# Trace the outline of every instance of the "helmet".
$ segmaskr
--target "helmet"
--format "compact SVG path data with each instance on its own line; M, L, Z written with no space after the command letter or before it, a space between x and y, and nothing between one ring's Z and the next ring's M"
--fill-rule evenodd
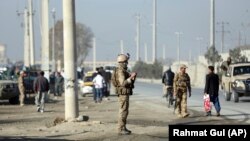
M188 68L185 64L181 64L180 67L181 68Z
M123 62L128 61L128 56L124 55L125 54L120 54L119 56L118 54L117 61L119 63Z

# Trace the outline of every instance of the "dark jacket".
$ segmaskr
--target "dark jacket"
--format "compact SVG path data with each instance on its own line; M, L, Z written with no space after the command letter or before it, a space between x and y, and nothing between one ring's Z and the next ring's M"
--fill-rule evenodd
M46 78L43 76L38 76L35 80L33 86L35 92L47 92L49 89L49 83L47 79L48 78Z
M166 71L165 71L162 77L162 83L169 86L173 86L173 81L175 76L175 72L174 74L170 69Z
M217 74L211 73L209 74L207 74L206 77L206 82L204 92L205 93L209 94L211 96L218 96L219 86L219 78Z

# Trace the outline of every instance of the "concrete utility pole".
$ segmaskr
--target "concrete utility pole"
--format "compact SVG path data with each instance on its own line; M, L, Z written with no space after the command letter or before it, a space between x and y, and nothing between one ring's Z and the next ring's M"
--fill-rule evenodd
M33 0L28 0L29 6L29 29L30 37L29 35L30 39L30 64L32 67L35 63L35 53L34 49L35 51L34 47L35 49L34 36L34 30L33 23L34 25L33 18L34 14L33 9Z
M120 53L123 54L124 54L124 45L123 40L120 40L120 50L121 48Z
M156 0L153 0L153 19L152 34L152 49L153 47L152 56L152 61L155 62L157 58L157 25L156 27L157 19L157 4Z
M30 67L30 39L29 24L29 13L27 9L28 8L25 8L24 13L24 66L26 67Z
M136 33L136 42L137 52L135 53L137 53L136 57L136 61L139 61L140 59L140 21L141 17L139 13L136 17L137 22Z
M180 32L175 32L175 33L177 36L177 56L178 64L180 67L180 36L184 33Z
M77 69L76 62L76 44L75 17L75 1L73 0L63 0L63 21L64 25L63 29L64 33L64 58L65 78L65 120L71 121L78 117L79 113L78 101L77 86L76 67Z
M55 54L55 28L56 24L55 26L56 18L56 12L54 7L51 12L52 12L53 23L52 38L52 71L56 72L54 71L56 71L56 67Z
M49 78L49 1L47 0L42 0L41 3L41 16L42 20L41 18L42 24L42 40L41 44L42 50L42 59L41 57L42 66L41 66L43 71L45 72L45 77L48 78Z
M148 54L147 43L144 43L144 52L145 50L144 54L145 52L144 58L145 56L145 62L148 62Z
M211 3L210 7L211 5L210 16L210 47L215 47L215 1L213 0L211 0Z
M93 41L93 71L95 71L96 67L96 40L94 37L92 43Z
M219 25L221 25L221 31L218 32L221 32L221 53L225 52L224 51L224 43L225 33L230 33L230 31L225 31L225 25L226 25L230 24L227 22L223 22L223 21L220 23L216 23Z

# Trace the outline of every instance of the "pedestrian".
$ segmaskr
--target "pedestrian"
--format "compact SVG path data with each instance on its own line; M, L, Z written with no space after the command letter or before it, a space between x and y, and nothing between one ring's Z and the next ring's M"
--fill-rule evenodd
M94 92L95 96L94 95L95 99L95 103L98 103L96 102L100 103L102 102L103 92L104 85L105 83L104 79L101 74L100 71L98 71L96 76L94 77L93 82L95 89L95 94Z
M55 81L55 84L56 96L61 96L63 92L64 82L64 77L60 74L62 73L58 72L57 73Z
M119 54L117 60L118 65L117 67L114 71L112 77L112 83L116 89L116 93L118 94L119 110L118 123L118 134L121 135L126 135L131 134L131 131L127 129L126 125L127 121L127 117L129 112L129 96L133 94L134 83L136 78L136 73L132 72L133 73L129 73L127 69L128 69L127 65L128 65L129 56L123 54Z
M35 98L35 103L37 107L37 112L41 112L42 113L44 112L45 104L45 97L47 93L49 90L49 83L46 77L44 77L44 71L41 71L39 75L35 80L33 86L35 93L37 93L36 97Z
M24 80L25 72L23 71L21 71L19 76L18 79L18 86L20 94L19 97L20 106L24 106L25 102L24 104L25 96L25 89Z
M53 93L55 97L56 94L55 87L55 78L56 80L55 72L51 72L50 76L49 77L50 91L50 93Z
M204 90L204 95L208 94L210 98L210 100L213 104L215 108L216 112L216 116L220 116L220 111L221 109L218 95L219 93L219 77L218 75L214 73L214 66L208 66L208 74L206 76L206 82ZM207 111L206 116L211 116L211 110L209 111Z
M174 71L173 73L170 66L163 74L162 79L162 83L164 86L163 85L164 93L163 97L168 97L169 92L172 91L173 87L173 83L175 74Z
M111 74L110 72L105 71L103 67L100 67L99 70L104 79L105 83L105 84L103 88L103 96L104 96L107 101L108 99L108 97L110 92L110 88Z
M189 97L191 97L191 85L190 78L187 72L186 71L187 66L183 64L181 65L180 66L180 72L175 75L174 80L174 97L176 97L177 107L176 106L178 117L182 118L180 117L184 118L189 116L189 113L187 111L187 90L189 93Z

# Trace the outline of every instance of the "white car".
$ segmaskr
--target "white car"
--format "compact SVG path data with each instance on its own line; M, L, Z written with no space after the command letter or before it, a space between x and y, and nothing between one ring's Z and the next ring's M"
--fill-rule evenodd
M94 91L93 86L94 88L93 81L92 83L93 77L91 76L85 76L84 78L84 82L83 80L80 84L81 95L84 96L88 94L93 94L93 89Z

